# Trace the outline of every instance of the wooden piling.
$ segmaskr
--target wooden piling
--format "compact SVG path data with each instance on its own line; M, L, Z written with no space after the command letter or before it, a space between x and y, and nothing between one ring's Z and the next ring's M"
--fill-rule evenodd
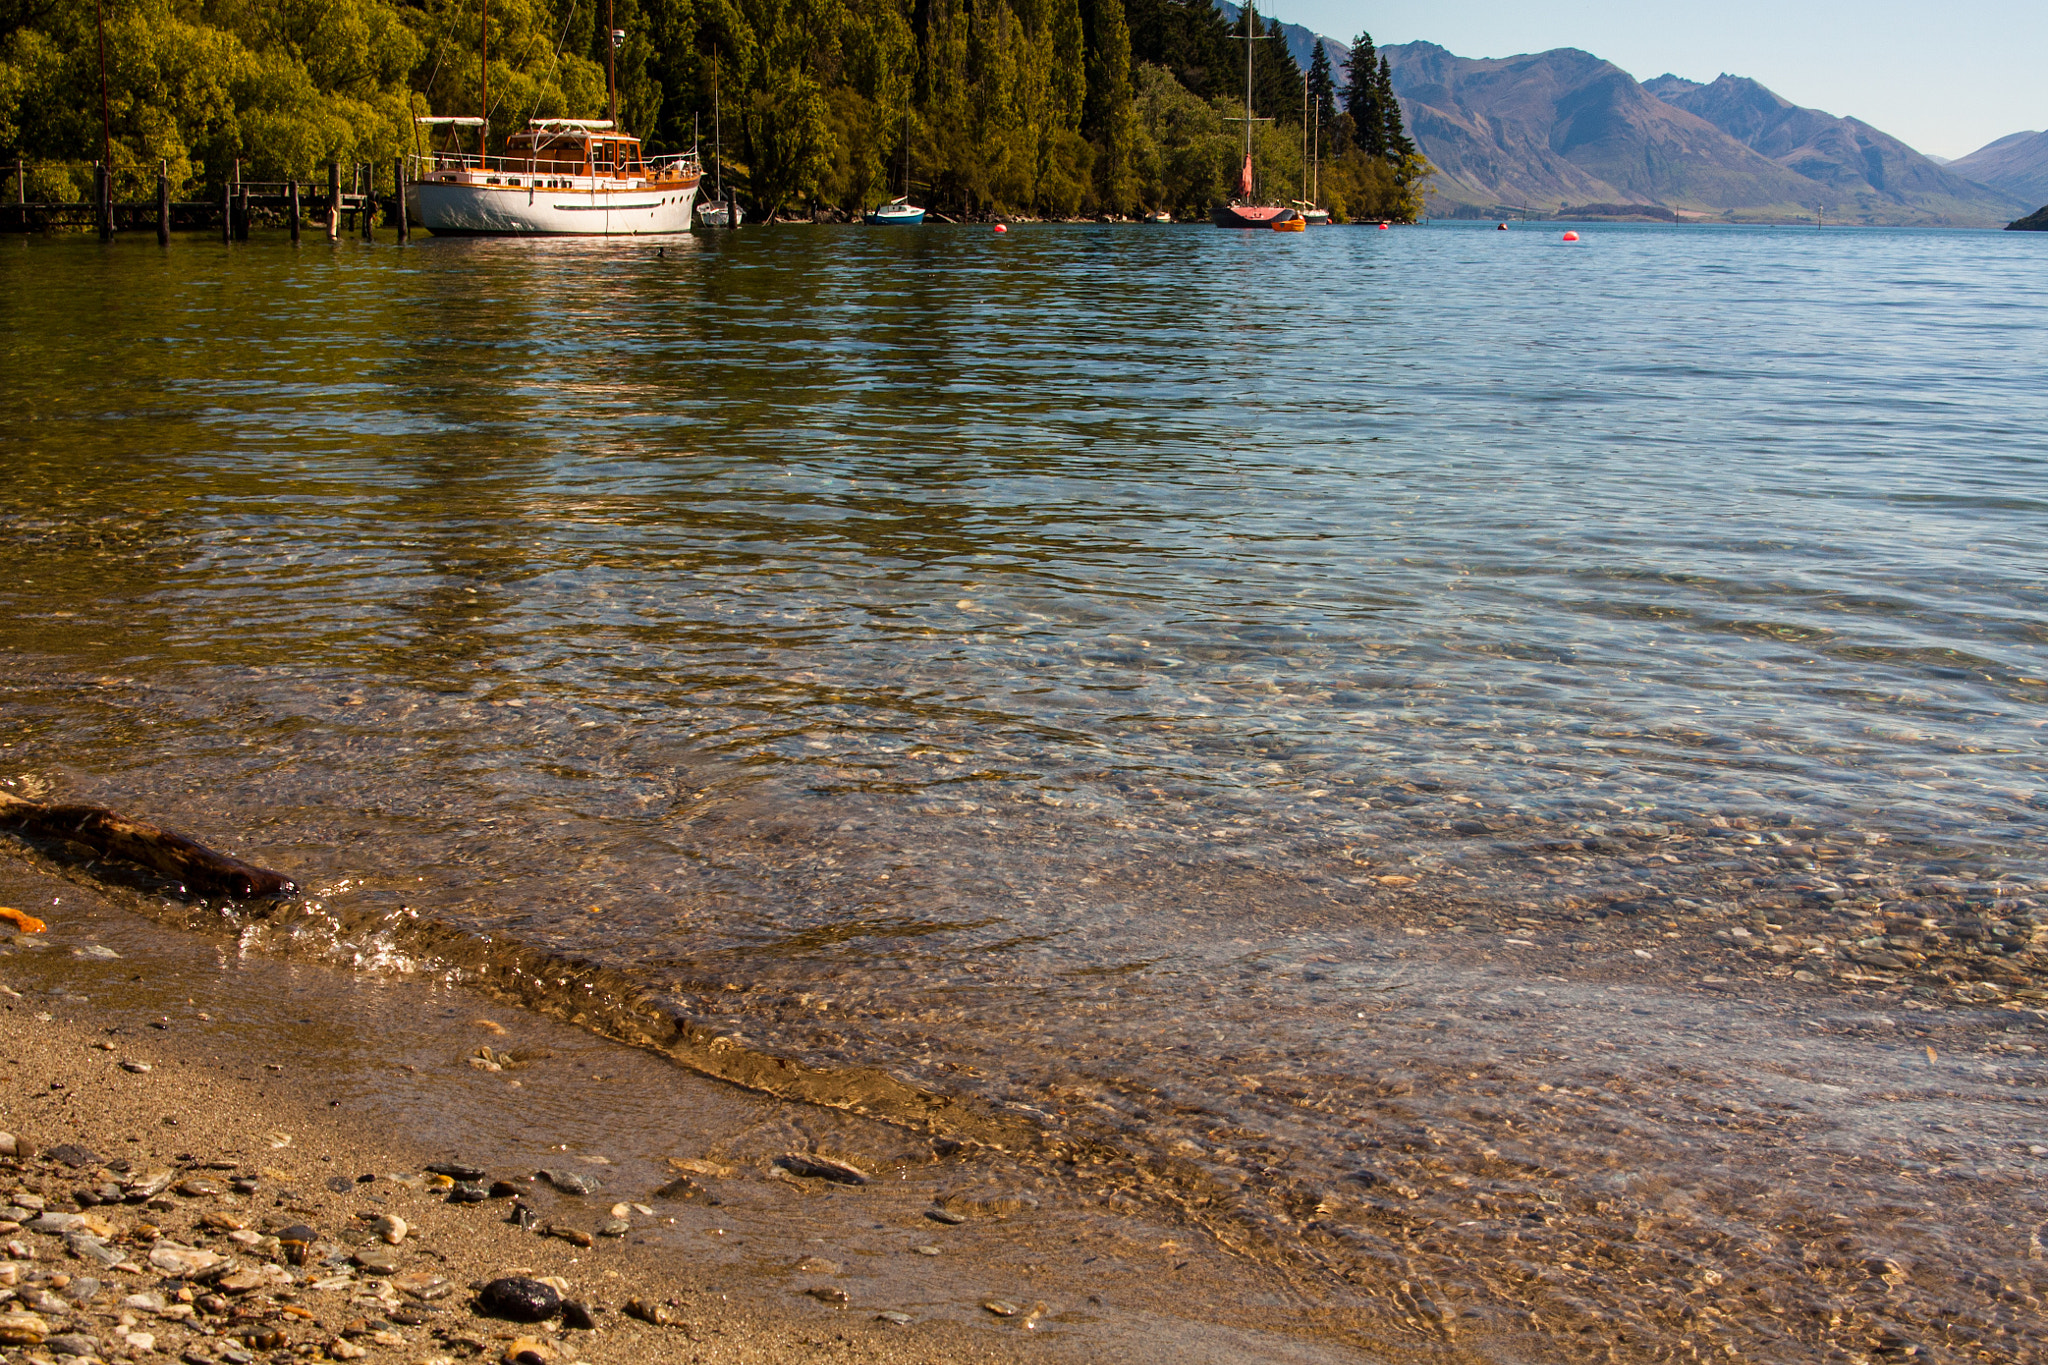
M340 230L340 202L341 198L339 165L338 160L329 162L328 179L327 219L326 227L328 240L338 242Z
M225 244L233 241L234 184L232 180L226 180L223 185L222 196L221 240Z
M404 160L401 156L394 161L394 178L397 240L402 244L408 242L410 234L409 217L405 200L406 185Z
M238 241L248 241L251 227L250 192L247 185L243 184L240 189L238 211L235 236Z
M111 240L114 234L113 204L112 199L111 167L103 162L98 167L96 177L97 207L100 237L104 241Z
M374 163L365 163L361 169L362 191L361 199L362 209L361 229L362 239L366 244L373 242L373 227L376 209L375 200L374 174L375 170Z
M28 224L25 193L25 161L18 157L16 168L17 190L17 201L21 228L26 231Z
M170 239L170 190L166 162L160 169L158 181L157 212L157 235L160 246L168 246Z
M301 206L298 182L294 178L288 181L288 211L290 227L290 240L296 245L301 241Z

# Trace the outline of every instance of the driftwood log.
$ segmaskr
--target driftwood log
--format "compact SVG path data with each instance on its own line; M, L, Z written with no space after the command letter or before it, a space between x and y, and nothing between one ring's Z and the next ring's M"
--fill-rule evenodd
M184 836L97 807L45 805L0 793L0 829L14 829L33 836L76 842L105 857L129 860L182 883L189 891L247 899L288 896L297 892L296 882L281 873L251 865L208 848Z

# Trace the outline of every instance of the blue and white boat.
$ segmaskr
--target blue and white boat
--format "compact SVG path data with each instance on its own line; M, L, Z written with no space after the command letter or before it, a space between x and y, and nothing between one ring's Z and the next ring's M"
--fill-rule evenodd
M923 224L926 210L908 203L907 196L882 205L866 213L864 220L867 225L896 225L913 226Z

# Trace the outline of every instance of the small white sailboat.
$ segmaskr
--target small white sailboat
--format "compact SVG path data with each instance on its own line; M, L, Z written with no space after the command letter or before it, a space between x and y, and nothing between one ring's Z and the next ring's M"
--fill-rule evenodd
M1330 211L1316 206L1319 196L1320 94L1315 95L1313 115L1314 141L1312 148L1309 143L1311 123L1308 110L1309 98L1308 76L1304 73L1304 161L1308 169L1309 183L1306 187L1307 197L1303 200L1294 201L1307 227L1328 225L1331 221Z
M727 228L740 226L743 219L743 211L735 198L728 199L722 189L722 135L720 110L718 54L714 48L714 187L712 196L698 205L697 215L700 225L711 228Z
M868 225L916 226L923 224L926 210L910 203L909 126L909 108L906 96L903 131L903 195L864 214L864 222Z
M923 208L910 204L906 196L877 207L864 215L864 222L869 225L891 225L912 226L922 224L926 212Z

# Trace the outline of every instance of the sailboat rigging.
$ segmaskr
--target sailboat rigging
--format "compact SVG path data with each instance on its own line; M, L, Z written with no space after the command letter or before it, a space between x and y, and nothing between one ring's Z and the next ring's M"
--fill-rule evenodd
M1273 35L1257 33L1255 9L1249 0L1244 0L1245 34L1231 36L1246 43L1246 80L1245 113L1240 122L1245 124L1243 159L1236 197L1211 211L1214 226L1228 228L1293 230L1300 226L1300 213L1286 205L1252 203L1255 187L1252 148L1253 124L1272 120L1253 117L1253 42L1272 39Z
M713 55L714 77L714 191L711 199L700 205L697 210L699 221L706 227L737 227L742 223L743 213L735 196L728 200L722 186L722 139L719 54L715 46Z

